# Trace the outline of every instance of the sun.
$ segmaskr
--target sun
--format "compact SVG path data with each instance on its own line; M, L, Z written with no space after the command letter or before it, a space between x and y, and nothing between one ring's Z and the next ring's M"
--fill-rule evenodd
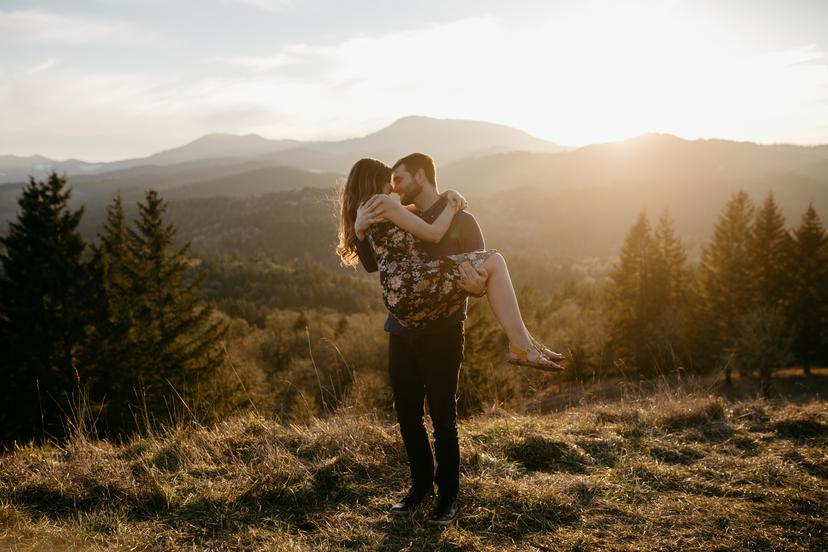
M818 52L805 50L758 55L738 45L714 18L686 10L682 4L649 5L595 4L544 23L512 42L514 65L500 80L507 83L494 96L503 98L519 89L520 102L514 104L510 122L540 136L571 145L618 140L650 132L666 132L689 138L719 136L741 139L779 133L781 128L799 126L816 98L805 97L828 82L824 65L797 65L819 56Z

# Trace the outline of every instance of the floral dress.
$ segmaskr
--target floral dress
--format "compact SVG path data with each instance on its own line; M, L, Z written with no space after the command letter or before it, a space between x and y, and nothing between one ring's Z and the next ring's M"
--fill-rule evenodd
M452 255L431 259L417 239L410 233L401 229L390 221L371 225L367 233L368 240L373 248L379 269L384 301L388 310L402 326L414 328L451 315L460 308L468 295L459 285L460 277L459 264L466 261L476 268L497 250L484 250Z

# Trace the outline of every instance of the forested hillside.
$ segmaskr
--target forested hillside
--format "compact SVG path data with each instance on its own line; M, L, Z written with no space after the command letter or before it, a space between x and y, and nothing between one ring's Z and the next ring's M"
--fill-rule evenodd
M13 383L6 392L21 407L6 412L9 436L62 435L61 418L82 397L101 412L97 428L104 434L121 435L187 412L206 422L255 405L286 419L301 419L338 406L356 381L361 381L366 403L383 412L389 409L381 295L377 276L339 266L334 250L337 205L332 190L309 188L254 197L189 199L168 202L151 190L136 204L117 196L107 205L102 222L71 206L68 183L53 173L48 182L30 184L20 199L20 216L3 242L3 334ZM786 218L772 193L756 200L741 190L728 197L694 259L669 213L639 213L617 239L621 243L612 257L575 260L553 254L544 234L521 240L496 234L487 241L506 254L527 325L539 338L568 354L568 369L560 377L501 369L506 340L483 299L472 301L466 326L466 355L458 404L462 416L474 414L492 403L514 404L562 380L581 382L616 378L645 380L676 374L719 374L727 382L756 379L767 396L773 392L774 372L797 364L805 372L828 361L828 237L815 206L809 206L793 220ZM133 419L137 408L149 409L142 424ZM141 397L155 392L151 405Z

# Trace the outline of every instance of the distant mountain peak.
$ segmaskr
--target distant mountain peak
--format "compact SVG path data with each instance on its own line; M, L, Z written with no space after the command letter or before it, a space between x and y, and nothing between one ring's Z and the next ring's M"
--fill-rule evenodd
M422 120L442 120L430 117L418 115L407 115L409 116L404 116L397 119L391 126L402 123L415 121Z
M381 129L376 132L382 132L394 128L417 126L423 126L427 125L437 127L448 125L482 127L506 129L513 132L524 134L528 134L525 131L506 125L484 121L469 119L445 118L440 118L418 115L410 115L399 118L385 128Z
M654 132L647 132L640 135L641 138L662 139L685 141L685 139L670 133Z
M621 141L621 142L634 143L683 143L688 142L688 140L672 134L667 133L647 132Z
M242 134L222 133L209 133L198 138L185 145L209 143L209 142L224 141L244 140L251 141L267 141L269 140L255 133Z
M560 151L565 148L551 142L535 137L524 131L507 125L483 121L464 119L436 118L419 115L401 117L387 126L362 138L349 141L373 148L387 148L395 143L402 150L413 148L423 151L460 151L480 153L495 151L538 151L547 152Z
M0 155L0 161L9 162L53 162L53 160L38 154L35 154L27 156L23 156L11 154L6 155Z

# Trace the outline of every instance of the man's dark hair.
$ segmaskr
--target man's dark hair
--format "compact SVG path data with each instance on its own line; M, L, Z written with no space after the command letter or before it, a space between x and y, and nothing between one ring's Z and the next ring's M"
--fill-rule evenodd
M398 160L392 167L392 171L401 165L405 165L406 170L413 176L416 174L417 170L422 169L427 180L436 187L436 169L434 161L430 156L422 153L412 153Z

